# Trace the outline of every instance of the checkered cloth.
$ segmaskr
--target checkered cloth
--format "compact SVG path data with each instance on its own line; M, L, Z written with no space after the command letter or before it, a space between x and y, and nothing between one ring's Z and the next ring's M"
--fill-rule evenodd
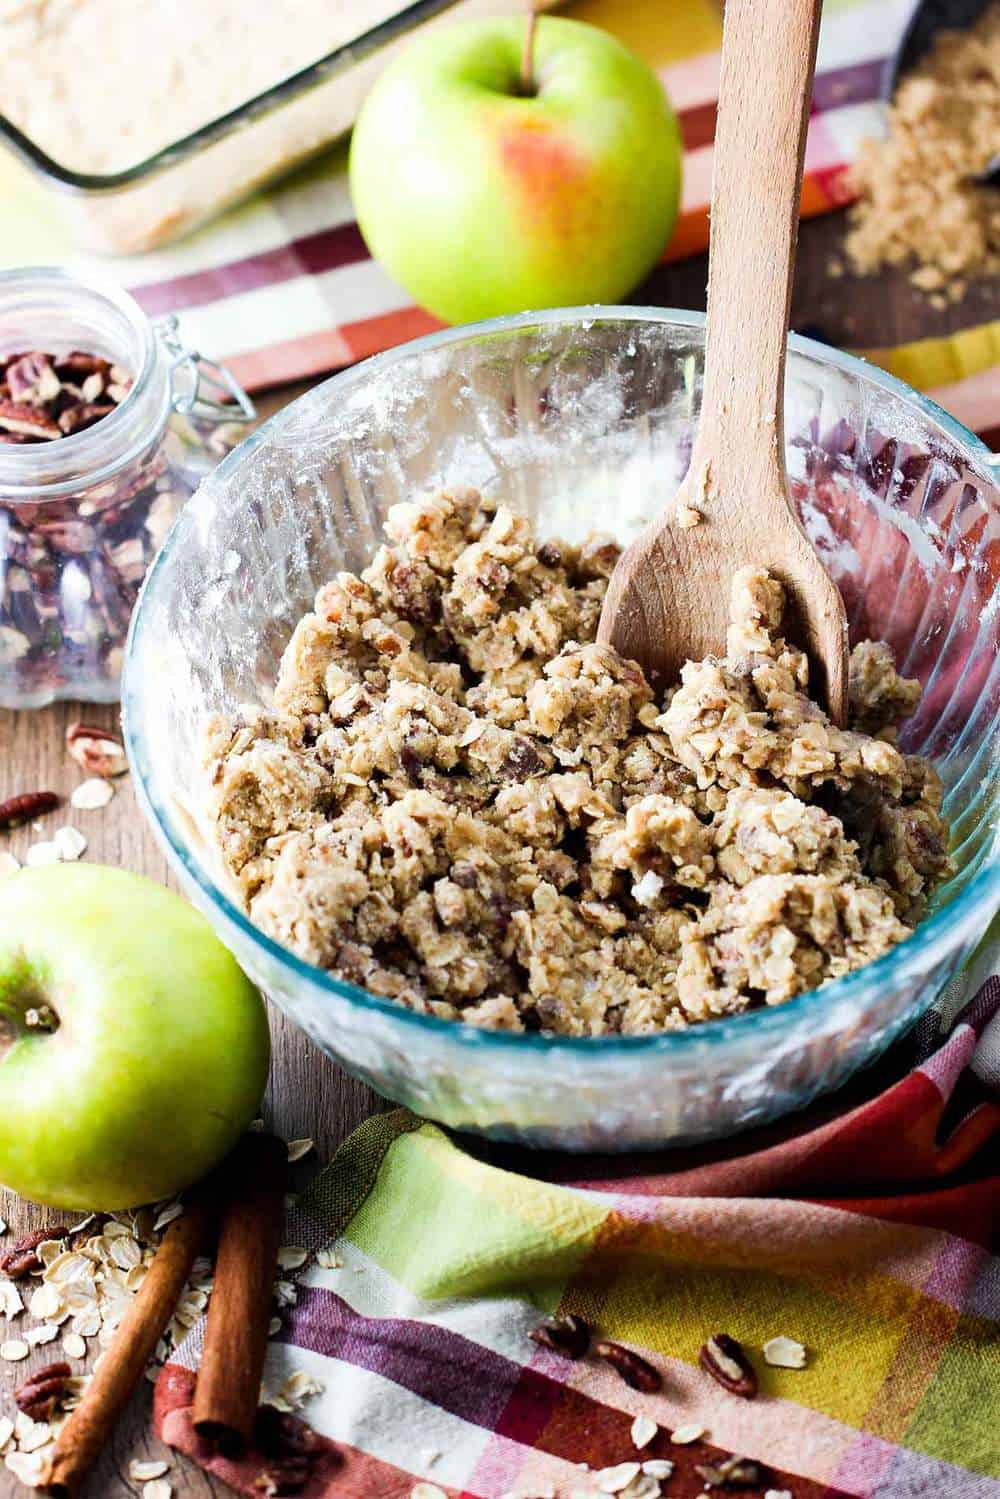
M0 153L0 265L57 263L118 276L151 315L179 312L188 343L229 364L248 388L255 389L341 367L438 326L370 258L354 219L348 188L345 150L341 146L266 195L260 194L176 245L141 256L103 262L82 257L67 239L54 209L27 194L24 170L13 158ZM679 118L685 153L681 212L665 258L675 259L705 248L721 41L721 0L572 0L561 12L606 27L646 59L664 82ZM883 63L896 45L914 0L825 0L801 205L806 216L837 208L849 198L846 174L860 140L881 130L882 112L877 98ZM872 357L930 394L959 418L1000 445L1000 320L944 340L926 340L899 350L869 351Z
M766 1483L740 1491L758 1499L770 1490L804 1499L862 1496L866 1499L996 1499L1000 1494L1000 986L1000 931L905 1043L850 1090L777 1127L709 1149L611 1162L508 1151L488 1164L438 1129L401 1110L370 1120L351 1137L289 1215L284 1238L311 1251L267 1360L264 1389L274 1395L300 1370L320 1387L300 1413L327 1440L305 1499L403 1499L422 1480L450 1499L598 1493L585 1473L630 1460L667 1459L676 1465L663 1499L690 1499L704 1489L696 1468L735 1451L768 1465ZM155 1409L159 1435L255 1499L269 1464L256 1453L235 1464L203 1451L192 1431L190 1409L204 1330L199 1325L159 1376ZM643 1396L594 1358L572 1363L536 1346L526 1335L543 1313L579 1313L608 1337L637 1348L663 1372L662 1391ZM752 1402L727 1394L698 1367L699 1345L715 1331L727 1331L751 1350L762 1390ZM768 1367L759 1350L774 1335L790 1335L809 1350L803 1370ZM630 1429L639 1412L655 1419L658 1435L637 1453ZM705 1430L690 1446L672 1443L669 1433L683 1424Z

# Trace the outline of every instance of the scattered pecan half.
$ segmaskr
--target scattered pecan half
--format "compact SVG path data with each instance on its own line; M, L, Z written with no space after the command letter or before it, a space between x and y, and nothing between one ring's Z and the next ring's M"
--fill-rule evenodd
M59 798L55 793L48 791L36 791L13 796L0 803L0 830L10 829L54 810L59 804Z
M593 1351L596 1356L609 1363L629 1387L645 1393L653 1393L661 1388L661 1375L650 1363L634 1351L614 1342L600 1341L594 1345Z
M693 1469L704 1481L706 1488L723 1487L735 1488L760 1486L768 1480L768 1470L766 1466L744 1457L733 1455L709 1464L696 1464Z
M125 773L129 768L123 745L114 734L98 726L75 721L66 729L66 747L69 754L89 775L113 778Z
M11 1280L21 1279L43 1267L36 1251L39 1245L48 1240L65 1238L69 1231L68 1226L60 1225L35 1230L21 1237L0 1259L0 1271Z
M528 1332L530 1340L552 1352L572 1360L580 1359L588 1350L592 1331L588 1323L576 1314L568 1313L547 1318Z
M267 1466L254 1480L252 1486L268 1499L301 1493L311 1478L316 1453L321 1444L315 1433L302 1421L265 1404L259 1408L254 1424L254 1445L267 1461Z
M258 1450L266 1456L284 1457L288 1456L303 1457L315 1453L321 1445L318 1435L303 1421L270 1405L259 1406L254 1423L253 1441Z
M66 1382L72 1373L69 1363L57 1362L43 1367L35 1371L15 1390L14 1399L18 1409L36 1421L50 1421L60 1406L66 1391Z
M735 1395L751 1399L757 1394L758 1386L757 1375L743 1346L738 1340L725 1333L716 1333L708 1339L699 1351L699 1361L703 1369L722 1387Z

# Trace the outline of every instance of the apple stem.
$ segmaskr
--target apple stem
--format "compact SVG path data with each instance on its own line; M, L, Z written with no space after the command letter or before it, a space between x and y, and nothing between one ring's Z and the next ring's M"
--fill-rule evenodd
M536 92L536 87L534 75L534 45L538 16L533 4L527 18L527 24L524 45L521 58L520 73L520 91L523 96L534 96Z
M13 1002L6 1000L0 1004L0 1060L16 1042L28 1037L54 1033L59 1028L60 1020L49 1005L43 1003L25 1008L16 998Z

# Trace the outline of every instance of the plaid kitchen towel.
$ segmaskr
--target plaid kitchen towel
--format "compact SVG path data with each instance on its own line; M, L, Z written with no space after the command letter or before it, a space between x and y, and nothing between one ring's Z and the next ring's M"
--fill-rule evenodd
M51 206L26 193L23 167L0 152L0 219L4 226L0 265L58 263L117 276L152 315L179 311L188 341L214 357L225 359L250 389L332 370L436 327L370 259L351 212L343 148L323 157L268 194L261 194L176 245L141 256L112 261L87 260L67 239ZM685 148L683 204L667 258L683 257L706 246L721 25L720 0L571 0L562 13L604 26L646 58L662 79L678 113ZM881 67L895 45L914 0L825 0L803 190L803 212L809 216L839 206L850 196L844 177L860 140L879 131L882 116L877 97ZM979 398L964 382L995 382L1000 371L1000 321L977 343L946 343L921 365L923 380L948 409L973 426L993 425L977 421Z
M601 1499L596 1472L627 1462L670 1462L624 1494L689 1499L706 1487L699 1468L737 1452L767 1466L762 1483L739 1490L750 1498L862 1496L866 1499L998 1499L1000 1489L1000 949L995 942L943 995L908 1043L924 1054L915 1066L890 1058L853 1089L781 1126L707 1150L608 1162L507 1151L491 1164L401 1109L360 1127L288 1215L286 1240L310 1251L268 1356L264 1390L298 1411L328 1442L305 1499L499 1499L502 1495ZM249 1496L268 1492L265 1460L254 1454L237 1463L205 1453L192 1433L190 1409L204 1326L200 1326L160 1374L155 1407L159 1435ZM570 1363L527 1338L543 1313L578 1313L608 1337L640 1350L663 1373L660 1393L639 1394L593 1357ZM728 1394L698 1368L698 1347L718 1330L739 1338L752 1353L762 1388L754 1401ZM808 1349L803 1369L770 1368L759 1351L776 1334L795 1338ZM642 1414L657 1424L653 1438L637 1450L632 1422ZM670 1438L685 1425L700 1435L685 1446Z

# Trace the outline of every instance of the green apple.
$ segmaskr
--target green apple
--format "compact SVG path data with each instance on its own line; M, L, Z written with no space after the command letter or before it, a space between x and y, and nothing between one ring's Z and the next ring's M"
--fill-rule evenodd
M201 1177L227 1153L255 1115L266 1082L270 1034L259 994L198 912L162 886L126 871L92 865L62 864L17 872L3 880L0 936L0 1181L23 1196L64 1209L109 1210L166 1197ZM29 1010L47 1020L49 1025L29 1024Z
M644 63L608 33L582 22L550 17L539 18L533 48L532 91L523 92L520 67L527 22L524 17L475 20L436 30L415 41L382 74L361 109L351 144L350 181L357 219L371 252L419 303L447 322L468 321L526 309L620 300L651 269L669 239L678 206L682 151L676 121L659 81Z

